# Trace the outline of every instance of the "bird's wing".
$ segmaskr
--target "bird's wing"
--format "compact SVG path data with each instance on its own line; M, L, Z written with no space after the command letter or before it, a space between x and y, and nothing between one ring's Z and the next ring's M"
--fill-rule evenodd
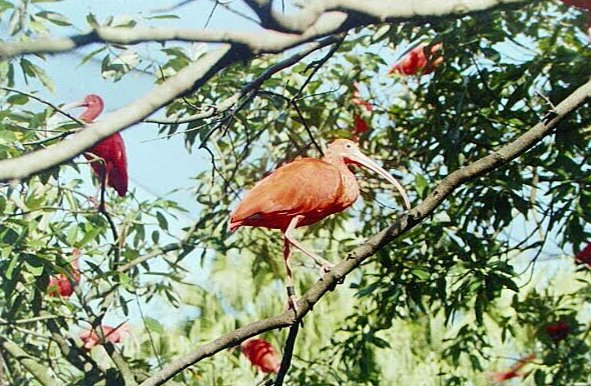
M236 223L255 215L295 215L316 210L318 206L334 201L343 188L339 171L334 165L315 158L305 158L294 161L279 168L254 186L240 203L232 215L232 222Z
M107 183L117 191L120 196L124 196L127 191L128 182L127 167L127 162L125 146L121 134L117 133L96 144L96 145L87 151L103 159L105 164L104 167L107 173ZM103 177L103 167L102 163L97 161L91 164L94 171L101 180Z
M125 146L121 134L117 133L110 137L112 140L111 145L111 158L112 166L110 170L108 179L109 185L113 187L122 198L126 194L128 187L127 160Z

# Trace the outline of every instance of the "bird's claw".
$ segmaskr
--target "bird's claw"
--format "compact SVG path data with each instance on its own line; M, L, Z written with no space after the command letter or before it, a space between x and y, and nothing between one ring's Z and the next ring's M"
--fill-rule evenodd
M334 266L333 264L329 263L323 263L319 268L320 276L320 280L323 280L325 275L331 271Z
M294 313L297 318L299 312L297 304L297 299L295 295L295 291L293 286L289 286L285 289L287 290L288 298L287 310L293 309Z

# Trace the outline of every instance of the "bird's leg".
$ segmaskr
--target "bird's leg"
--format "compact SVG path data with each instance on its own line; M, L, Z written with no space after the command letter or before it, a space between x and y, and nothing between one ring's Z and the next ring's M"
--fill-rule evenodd
M284 236L287 241L309 257L314 260L315 264L320 267L320 274L321 280L325 273L330 272L330 271L334 265L330 262L320 257L314 253L305 249L301 243L294 238L293 233L298 223L304 216L295 216L291 221L289 225L284 234Z
M101 183L100 190L100 201L98 209L99 212L105 212L105 197L106 185L107 173L105 172L100 180L100 185Z
M286 280L287 284L286 288L288 296L288 308L293 309L297 317L298 312L297 303L297 299L295 296L295 290L293 284L292 272L289 264L290 250L290 244L284 233L284 247L283 251L284 257L284 262L286 269Z

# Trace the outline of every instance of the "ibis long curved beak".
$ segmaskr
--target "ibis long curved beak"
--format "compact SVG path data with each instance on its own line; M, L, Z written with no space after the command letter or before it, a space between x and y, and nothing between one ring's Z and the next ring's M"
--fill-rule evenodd
M359 151L357 150L353 152L348 154L347 154L346 158L355 163L365 167L380 175L388 181L394 185L399 192L404 202L404 204L407 210L411 209L410 201L407 194L401 184L385 170L377 164L371 159Z
M60 108L63 111L67 111L78 107L82 107L87 105L85 101L76 101L78 102L73 102L62 105Z

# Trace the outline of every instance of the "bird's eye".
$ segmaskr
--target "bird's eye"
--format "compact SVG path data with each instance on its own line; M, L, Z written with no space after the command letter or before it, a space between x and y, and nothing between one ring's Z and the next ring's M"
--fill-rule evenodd
M347 144L346 146L347 148L351 148L353 146L351 144Z

